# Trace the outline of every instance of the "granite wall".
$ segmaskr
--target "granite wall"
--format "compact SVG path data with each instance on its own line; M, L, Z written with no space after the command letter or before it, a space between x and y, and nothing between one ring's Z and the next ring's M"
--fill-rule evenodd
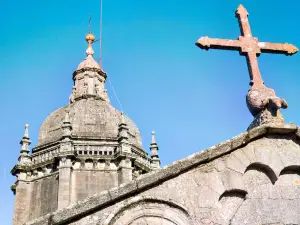
M77 225L89 224L110 225L138 225L155 224L173 225L230 224L234 225L249 224L300 224L300 216L299 212L300 206L300 149L297 141L289 136L282 136L270 135L261 139L256 140L241 148L209 163L203 164L147 190L140 193L136 196L130 197L111 206L107 207L70 224Z
M178 161L168 166L141 176L133 181L94 195L55 212L28 223L28 225L57 224L90 225L200 225L283 225L300 224L300 150L299 141L300 133L298 127L287 125L281 127L273 127L261 126L222 143Z
M29 207L30 208L29 215L29 219L33 219L43 215L45 215L56 210L57 210L58 188L58 176L56 175L52 175L54 176L49 176L45 178L40 179L30 183L31 187L31 194L30 192L31 199Z
M76 202L84 199L87 197L105 190L118 186L118 177L117 170L109 170L95 171L97 170L83 171L78 170L72 172L71 185L71 203L75 203Z

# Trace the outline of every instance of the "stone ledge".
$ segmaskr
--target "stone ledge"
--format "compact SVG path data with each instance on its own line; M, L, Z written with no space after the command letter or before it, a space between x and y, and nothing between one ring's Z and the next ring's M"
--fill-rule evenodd
M161 169L150 172L128 183L120 185L121 186L91 196L82 201L78 202L55 212L42 217L30 222L26 223L28 225L53 224L62 224L74 220L83 216L89 212L94 211L125 197L142 191L153 186L177 176L193 167L206 163L231 152L255 139L263 136L269 133L272 134L280 134L295 133L299 137L300 132L296 125L292 124L286 124L281 126L272 126L264 125L254 128L220 144L216 145L177 161Z

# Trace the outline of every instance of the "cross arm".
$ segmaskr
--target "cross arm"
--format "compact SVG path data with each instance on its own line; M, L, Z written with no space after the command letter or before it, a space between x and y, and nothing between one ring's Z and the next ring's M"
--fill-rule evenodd
M258 44L262 52L284 54L288 55L292 55L298 52L298 48L295 46L291 44L286 43L284 44L277 43L259 42Z
M239 50L241 45L240 41L236 40L219 39L215 38L210 38L206 36L207 37L201 37L196 43L197 46L203 49L209 50L207 49L211 48L213 49L234 50Z

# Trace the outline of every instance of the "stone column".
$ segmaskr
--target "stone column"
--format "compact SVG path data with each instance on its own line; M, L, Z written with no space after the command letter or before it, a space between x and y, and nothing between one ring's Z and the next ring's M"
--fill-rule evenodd
M132 180L132 171L133 169L131 163L132 165L130 158L127 156L131 154L131 148L129 144L128 135L128 130L127 124L125 121L125 117L123 113L122 112L121 118L121 122L119 125L118 133L119 151L122 156L120 159L120 161L118 169L118 179L119 185L130 181Z
M71 201L70 199L71 183L71 167L72 163L70 158L64 157L62 157L59 163L59 180L58 199L58 209L64 208L65 207L69 205Z
M131 165L131 160L129 158L125 158L120 161L120 162L118 170L118 181L119 185L123 183L124 183L128 182L132 180L132 173L133 167Z
M23 224L28 221L29 221L30 207L31 191L30 193L31 184L24 181L17 181L15 189L15 199L14 208L13 225L19 225Z
M61 142L59 156L60 154L59 171L59 178L58 199L58 209L64 208L64 207L68 206L71 202L71 184L72 162L71 157L73 157L71 137L72 127L69 116L69 109L66 109L65 117L62 125L63 133L63 139Z

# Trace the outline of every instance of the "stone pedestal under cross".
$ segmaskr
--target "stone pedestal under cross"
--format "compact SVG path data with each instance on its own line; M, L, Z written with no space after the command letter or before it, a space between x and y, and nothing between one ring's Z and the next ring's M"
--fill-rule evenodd
M288 55L292 55L298 52L298 50L294 45L286 43L286 44L263 42L259 42L258 39L252 36L250 25L248 19L248 12L241 4L236 11L236 16L239 22L241 34L238 38L238 40L230 40L213 38L205 37L201 37L195 44L201 48L207 50L210 48L214 49L237 50L239 51L241 55L246 56L250 79L250 83L251 87L247 95L247 106L254 117L258 116L264 109L268 108L276 115L280 108L287 108L287 104L286 101L277 97L274 90L265 86L259 70L257 57L262 53L279 53Z

